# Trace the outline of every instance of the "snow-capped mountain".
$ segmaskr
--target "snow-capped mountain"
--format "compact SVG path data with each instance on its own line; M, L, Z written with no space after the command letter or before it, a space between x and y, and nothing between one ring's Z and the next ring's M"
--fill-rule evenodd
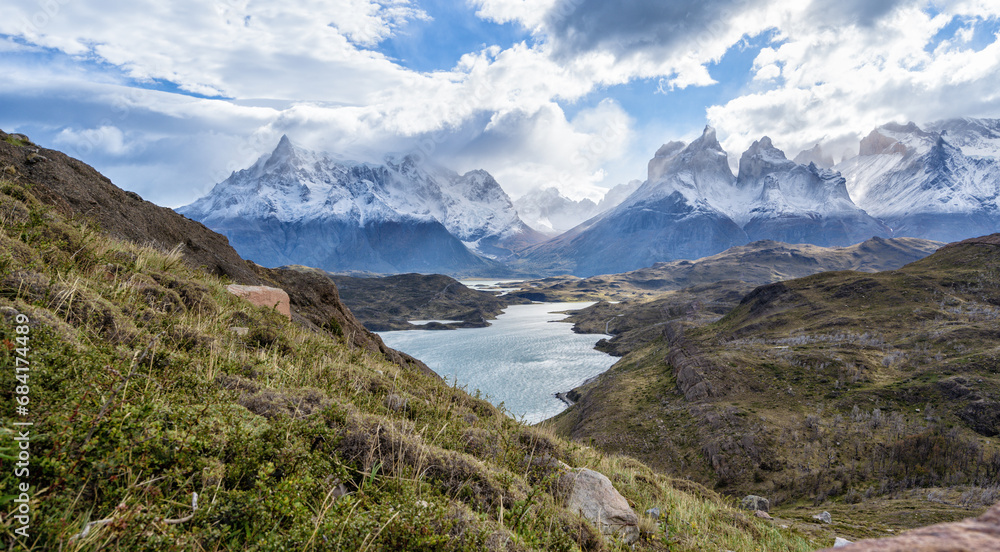
M813 148L801 151L793 160L796 164L807 165L811 163L821 168L831 168L835 165L832 155L823 150L820 144L816 144Z
M265 266L303 264L333 271L354 270L394 272L497 273L502 266L486 257L510 256L512 249L542 239L519 219L508 196L486 171L472 171L463 176L410 155L389 155L383 165L340 160L329 154L313 152L295 146L284 135L275 150L248 168L234 173L204 197L177 211L227 236L239 253Z
M553 270L584 276L638 269L661 261L701 258L747 242L766 239L793 243L809 243L824 246L847 246L876 236L891 237L890 229L853 203L840 173L819 167L815 163L801 164L790 160L765 137L756 142L740 157L739 174L734 176L713 128L707 126L702 136L691 143L671 142L660 147L647 165L647 180L619 206L555 239L528 250L525 257L544 266L547 256ZM822 157L821 149L811 152Z
M649 266L655 262L683 258L699 258L748 242L745 232L724 213L710 203L707 198L722 196L726 188L731 189L735 179L713 129L707 127L701 137L687 146L679 142L663 145L649 163L647 181L622 203L596 219L591 220L555 239L526 251L526 260L582 276L627 271Z
M635 179L628 182L616 185L607 191L604 196L598 204L598 212L604 212L613 208L622 203L643 184L642 180Z
M845 179L837 172L817 167L813 162L805 165L787 159L782 151L774 147L768 136L756 141L742 154L734 192L730 193L726 211L744 230L751 241L767 239L789 243L807 243L822 246L848 246L875 237L891 237L890 229L855 205L848 193Z
M1000 229L1000 120L954 119L930 124L925 131L912 122L906 125L890 123L873 130L861 143L859 155L835 166L846 178L849 192L857 204L892 228L893 235L952 241L993 233Z

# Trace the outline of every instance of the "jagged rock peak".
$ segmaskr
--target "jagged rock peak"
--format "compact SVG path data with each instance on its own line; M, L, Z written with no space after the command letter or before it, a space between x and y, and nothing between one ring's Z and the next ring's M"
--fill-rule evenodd
M716 130L711 126L707 124L703 131L702 136L694 141L689 145L688 149L711 149L721 151L723 151L721 144L717 141Z
M653 157L662 158L668 158L674 156L684 148L686 144L680 141L672 141L662 145L655 153Z
M296 149L287 136L283 134L277 145L270 155L260 158L265 161L261 168L265 171L269 171L282 164L290 161L296 157Z
M831 168L835 164L833 157L822 149L821 145L817 143L815 146L807 150L804 150L797 154L793 160L796 164L808 165L811 163L821 168Z
M654 155L647 165L647 180L654 181L664 174L671 161L684 149L686 144L680 141L671 141L661 146Z
M738 173L738 181L745 182L758 178L765 173L773 171L778 168L794 165L794 162L788 160L783 151L775 147L769 137L765 136L754 142L741 156Z
M907 150L905 145L893 138L886 136L875 129L866 137L860 142L860 155L865 156L883 154L905 154Z

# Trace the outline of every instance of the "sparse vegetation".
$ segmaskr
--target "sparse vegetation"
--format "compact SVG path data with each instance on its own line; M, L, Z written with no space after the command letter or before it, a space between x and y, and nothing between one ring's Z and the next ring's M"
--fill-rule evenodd
M667 473L694 478L718 491L738 496L749 493L766 495L785 513L792 507L831 509L833 503L862 504L884 500L891 509L903 493L925 489L964 490L941 506L951 512L928 521L944 521L974 514L988 506L973 500L1000 479L1000 382L996 370L1000 339L994 324L998 305L1000 250L994 236L977 242L947 246L934 255L894 271L871 274L831 272L756 288L720 320L706 307L720 292L709 287L700 298L688 290L645 303L596 306L578 320L585 331L609 321L614 337L606 348L628 354L607 373L574 391L580 402L551 422L555 432L612 452L634 456ZM906 528L929 522L923 517L896 516L887 527ZM673 362L681 350L684 363ZM854 532L866 537L880 533Z
M16 537L10 515L1 521L6 542L32 550L608 550L627 548L601 538L591 524L563 508L552 484L554 467L535 458L552 458L604 472L639 513L656 505L670 514L661 525L647 518L638 550L812 550L819 543L750 517L696 483L667 477L636 461L557 438L547 430L523 426L492 405L425 373L388 362L384 357L352 345L332 324L326 333L292 323L268 309L254 307L225 291L226 280L189 267L179 249L167 250L112 239L83 220L68 220L38 201L23 182L0 181L0 318L0 354L8 365L17 347L14 319L21 313L30 320L31 511L30 538ZM14 373L5 370L0 377L0 413L13 418ZM15 476L7 469L2 476L4 510L9 512ZM248 327L244 336L231 328Z

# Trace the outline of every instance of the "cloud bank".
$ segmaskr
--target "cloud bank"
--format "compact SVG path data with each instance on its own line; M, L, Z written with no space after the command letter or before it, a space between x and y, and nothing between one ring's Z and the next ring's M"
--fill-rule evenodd
M892 120L926 121L955 116L1000 115L1000 4L986 0L791 1L733 0L602 2L598 0L472 0L464 7L486 22L522 28L524 40L496 44L486 35L480 48L462 54L454 66L416 72L382 52L381 45L416 28L447 33L449 19L416 0L298 0L277 4L249 0L179 1L167 5L149 0L42 1L9 5L0 26L0 65L7 77L0 87L0 125L63 148L97 166L119 183L161 204L183 205L270 149L285 132L302 145L370 161L389 151L418 151L460 170L486 168L516 197L539 186L556 186L567 196L599 198L605 188L643 175L649 136L665 125L651 116L654 101L669 106L678 93L705 97L701 108L733 156L765 133L791 155L820 142L846 150L874 126ZM645 100L626 90L650 82L658 84ZM725 61L748 53L753 62L743 69ZM710 92L720 87L730 92L721 100ZM682 134L695 135L701 128L685 128Z

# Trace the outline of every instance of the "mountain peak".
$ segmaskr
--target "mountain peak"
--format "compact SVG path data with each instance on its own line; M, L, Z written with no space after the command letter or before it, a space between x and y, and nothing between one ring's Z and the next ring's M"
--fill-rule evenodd
M705 126L702 136L691 143L688 147L691 149L712 149L720 151L723 151L721 145L717 139L716 131L710 124Z
M859 152L861 156L884 154L905 154L907 150L905 145L893 138L880 133L878 129L874 129L867 137L861 140Z
M295 157L295 148L291 142L287 135L283 134L276 147L266 161L263 167L264 171L271 170L278 165L288 162Z
M763 175L795 164L788 160L783 151L775 147L769 137L765 136L754 142L742 155L740 160L737 180L740 186L746 186Z
M288 134L283 134L280 139L274 151L276 153L290 152L295 148L287 135Z
M835 164L832 156L824 151L818 142L813 148L801 151L793 160L796 164L807 165L811 163L821 168L830 168Z
M756 141L755 140L747 151L755 153L762 152L777 152L784 159L784 153L773 145L772 141L768 136L764 136Z

